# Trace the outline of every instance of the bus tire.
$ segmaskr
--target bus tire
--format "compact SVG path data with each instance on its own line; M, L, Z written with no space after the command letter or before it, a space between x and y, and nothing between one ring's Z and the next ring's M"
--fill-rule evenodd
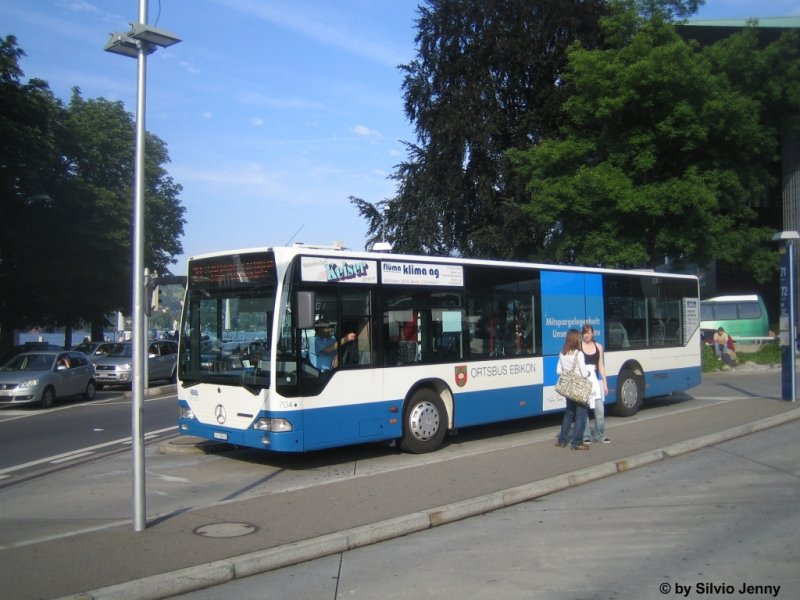
M419 454L434 451L440 446L445 436L447 428L447 415L444 404L439 396L432 390L428 388L422 388L415 392L405 406L403 436L400 442L400 448L405 452Z
M638 411L642 404L643 396L643 378L630 368L626 368L621 371L617 381L617 400L613 408L613 414L617 416L626 417L632 416Z

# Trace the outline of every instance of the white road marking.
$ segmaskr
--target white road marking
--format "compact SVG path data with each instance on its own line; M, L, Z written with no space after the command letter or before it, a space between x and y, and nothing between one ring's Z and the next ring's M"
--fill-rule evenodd
M95 452L89 451L77 454L50 461L50 464L58 464L66 462L75 459L93 455Z

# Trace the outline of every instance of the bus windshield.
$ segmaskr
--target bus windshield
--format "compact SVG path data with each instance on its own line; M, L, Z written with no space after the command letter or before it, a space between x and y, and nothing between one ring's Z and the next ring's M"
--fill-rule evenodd
M187 296L181 341L182 347L180 371L183 384L211 382L260 388L269 388L269 341L271 337L271 323L274 310L274 288L270 286L254 289L230 289L211 291L203 289L190 290Z

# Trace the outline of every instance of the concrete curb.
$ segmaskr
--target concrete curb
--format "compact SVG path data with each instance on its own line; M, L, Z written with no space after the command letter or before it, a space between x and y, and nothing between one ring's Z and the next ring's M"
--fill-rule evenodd
M658 462L799 419L800 410L785 413L704 436L542 480L466 500L339 532L192 567L64 597L57 600L157 600L168 596L192 592L228 582L232 580L266 572L388 540L528 501L589 482Z
M177 384L163 384L158 386L148 387L144 390L144 397L158 396L170 392L177 393ZM132 390L126 389L121 392L122 397L126 399L132 399ZM106 384L106 389L115 387L113 384Z
M170 455L189 455L212 454L230 449L230 445L226 443L186 436L180 436L159 442L158 447L159 454Z

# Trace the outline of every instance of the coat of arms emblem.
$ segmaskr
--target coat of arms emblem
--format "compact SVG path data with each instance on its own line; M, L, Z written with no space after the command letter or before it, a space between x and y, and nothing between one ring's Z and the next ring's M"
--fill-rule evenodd
M455 366L455 382L458 387L463 387L466 385L468 377L467 372L467 366Z

